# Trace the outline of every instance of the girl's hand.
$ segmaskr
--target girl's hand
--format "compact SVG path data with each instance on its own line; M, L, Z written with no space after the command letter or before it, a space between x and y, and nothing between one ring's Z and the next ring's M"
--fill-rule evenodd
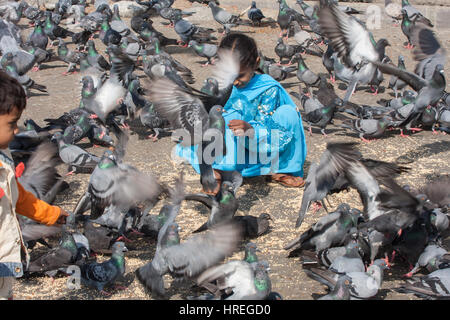
M251 137L252 135L253 137L253 128L249 123L242 120L240 120L234 119L229 122L228 126L235 136L242 136L246 135Z

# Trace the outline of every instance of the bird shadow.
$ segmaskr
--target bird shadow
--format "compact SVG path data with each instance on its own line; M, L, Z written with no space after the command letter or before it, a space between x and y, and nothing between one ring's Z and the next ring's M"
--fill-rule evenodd
M415 161L421 158L428 157L444 152L449 151L450 149L450 144L446 141L438 141L428 144L422 145L420 149L408 152L396 158L395 163L410 163Z
M42 66L41 64L40 70L54 69L57 68L66 68L67 66L68 65L58 64L43 64Z
M244 212L249 212L250 210L256 203L261 201L261 199L266 197L270 192L272 188L268 185L266 180L266 176L257 176L259 177L245 178L243 184L247 184L250 186L245 190L245 194L241 195L238 199L239 203L239 209Z

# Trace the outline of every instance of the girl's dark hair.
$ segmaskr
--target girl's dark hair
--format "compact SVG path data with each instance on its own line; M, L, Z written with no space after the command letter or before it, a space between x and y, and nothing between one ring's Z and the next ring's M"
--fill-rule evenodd
M18 81L7 74L3 71L0 70L0 115L9 113L16 107L21 112L26 106L26 95L24 90L22 86Z
M230 33L222 39L218 48L229 49L235 52L239 53L240 59L240 63L241 67L246 67L255 68L258 56L258 50L256 42L254 39L241 33Z

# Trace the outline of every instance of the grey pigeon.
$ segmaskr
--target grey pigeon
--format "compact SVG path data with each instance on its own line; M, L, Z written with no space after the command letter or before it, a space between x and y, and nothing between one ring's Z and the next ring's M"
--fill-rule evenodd
M358 134L360 139L366 142L368 142L373 139L381 138L385 132L389 127L391 125L391 121L389 117L385 117L380 119L357 119L345 120L341 125L342 128L350 129Z
M212 40L216 40L216 38L210 34L214 33L214 29L201 27L194 24L182 18L182 14L177 14L174 18L174 29L186 47L190 40L196 40L200 42L208 42Z
M317 75L307 67L300 53L296 53L298 54L295 54L295 59L297 59L298 64L297 77L299 81L305 84L310 95L312 94L311 87L317 87L320 83L320 79L318 75Z
M350 300L351 278L345 275L341 276L340 276L336 282L336 284L333 289L327 294L317 299L320 300Z
M333 246L339 246L343 244L347 233L351 228L356 226L358 217L350 212L350 207L346 204L340 204L335 212L323 216L319 221L306 231L283 247L286 250L292 250L289 254L290 257L302 250L306 250L313 249L317 252Z
M420 11L409 3L409 0L402 0L402 8L406 13L409 19L411 19L415 22L419 22L424 24L430 27L434 27L430 20L425 17Z
M330 265L329 270L338 273L361 272L365 272L365 266L363 262L359 253L359 247L357 243L353 242L349 242L346 246L346 251L344 255L336 258Z
M203 96L203 103L201 97L197 94L193 94L192 90L188 90L184 89L168 79L161 78L151 82L149 98L153 103L157 112L164 118L168 119L172 126L177 130L176 135L182 137L182 145L186 146L191 145L198 145L197 150L197 155L199 159L200 171L201 176L200 181L203 186L205 191L211 193L218 188L216 180L211 165L215 159L226 153L224 139L225 125L222 113L224 108L220 105L211 104L219 102L221 97L209 96ZM216 66L215 77L218 81L220 91L226 88L230 88L238 74L238 68L236 68L238 59L233 53L225 51L220 55L220 59ZM206 154L203 150L213 150L210 154ZM208 138L208 143L205 137L214 137L214 139Z
M211 210L211 212L207 222L193 232L200 232L209 229L215 225L230 221L234 216L238 208L238 202L234 193L233 187L231 183L227 181L223 181L221 185L220 189L217 195L213 196L202 194L194 194L192 195L188 194L185 196L185 200L190 200L199 201L203 203L206 203Z
M200 274L196 281L201 286L205 283L213 282L215 279L218 284L217 288L229 294L225 299L227 300L262 300L266 298L271 291L271 281L267 271L268 267L264 261L257 261L254 266L245 261L231 261L227 263L210 268Z
M218 46L213 44L209 44L205 43L201 44L194 40L190 40L189 43L189 47L193 48L194 52L199 56L202 57L207 58L207 62L201 66L205 66L213 62L213 59L217 56Z
M61 268L65 268L76 263L76 261L78 250L74 239L71 233L63 228L61 238L58 245L42 255L36 259L30 262L27 271L32 273L39 272L50 272L50 275L55 275L57 271Z
M230 224L221 225L214 228L207 233L194 236L180 243L178 232L178 225L172 221L176 218L172 215L160 231L158 235L158 241L155 255L151 262L137 269L137 278L156 296L164 296L165 292L163 276L168 273L175 277L187 279L191 279L196 277L206 269L215 265L231 254L236 249L237 243L240 239L240 231L234 226Z
M351 95L356 88L357 84L368 84L373 78L377 69L375 65L366 61L379 61L380 57L377 51L371 35L364 25L353 17L342 12L336 4L332 3L326 3L326 5L322 6L319 12L319 21L323 35L330 39L330 44L346 66L353 69L353 73L350 80L344 100L344 104L349 100Z
M110 259L101 263L94 262L96 263L85 264L81 266L81 283L87 286L95 288L104 294L110 295L104 291L104 287L112 285L125 274L125 261L124 252L128 251L123 242L118 241L112 245L112 254Z
M58 58L60 59L68 64L67 70L63 73L65 75L74 72L76 68L76 65L79 64L80 60L80 55L75 51L69 50L65 42L60 38L58 38L59 43L58 44L58 50L57 48Z
M418 62L414 72L420 77L429 80L433 77L434 70L438 64L445 65L446 61L446 49L440 44L434 31L422 25L415 25L411 32L411 40L414 46L413 55L413 59Z
M61 159L64 163L68 165L68 172L71 173L79 172L76 170L90 169L91 173L100 161L100 157L94 155L75 145L65 142L63 135L59 131L52 136L57 142L59 151L59 155Z
M394 289L396 291L402 293L411 293L421 298L430 299L439 299L443 298L447 300L450 295L450 268L443 269L437 270L429 274L419 278L419 280L415 281L411 281L406 283L399 287Z
M395 98L399 97L398 96L398 90L401 90L406 87L406 83L400 79L399 79L395 76L391 76L391 79L390 77L388 88L392 88L394 90ZM398 68L403 70L407 70L406 69L404 61L404 57L401 55L399 55L398 60Z
M96 219L102 215L104 210L108 205L113 204L118 206L122 209L130 208L138 203L145 201L150 201L159 196L161 187L154 176L150 174L144 174L134 167L128 164L122 163L122 159L124 151L117 147L114 153L109 150L105 151L100 161L92 173L90 177L87 196L91 198L91 219Z
M277 22L281 30L279 37L285 36L287 38L289 34L289 29L291 25L292 21L297 21L301 26L306 24L305 16L301 14L295 10L289 7L286 0L277 0L279 4L279 9L277 18Z
M411 277L422 268L426 268L430 272L436 271L439 267L440 258L445 255L449 257L448 251L438 244L434 242L430 242L425 248L423 252L419 257L414 267L410 272L406 274L407 277Z
M291 45L283 41L283 38L278 38L277 43L274 49L275 52L279 58L280 59L279 64L281 64L283 60L283 58L287 58L290 60L289 63L290 65L293 58L295 54L301 51L299 50L305 50L299 45Z
M351 279L350 291L351 299L368 299L376 296L382 284L384 269L389 268L385 260L376 259L373 264L369 266L365 272L350 272L345 274ZM340 276L328 270L324 270L317 268L304 269L306 275L328 286L333 291Z
M233 15L217 5L215 2L209 2L208 6L212 9L211 10L214 20L223 26L224 28L223 34L227 33L228 34L230 32L231 28L239 24L240 20L240 16Z

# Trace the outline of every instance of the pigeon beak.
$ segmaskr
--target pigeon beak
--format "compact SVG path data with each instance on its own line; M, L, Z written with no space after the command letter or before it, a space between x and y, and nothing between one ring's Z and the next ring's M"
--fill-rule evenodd
M124 245L123 250L123 252L128 252L128 250Z

